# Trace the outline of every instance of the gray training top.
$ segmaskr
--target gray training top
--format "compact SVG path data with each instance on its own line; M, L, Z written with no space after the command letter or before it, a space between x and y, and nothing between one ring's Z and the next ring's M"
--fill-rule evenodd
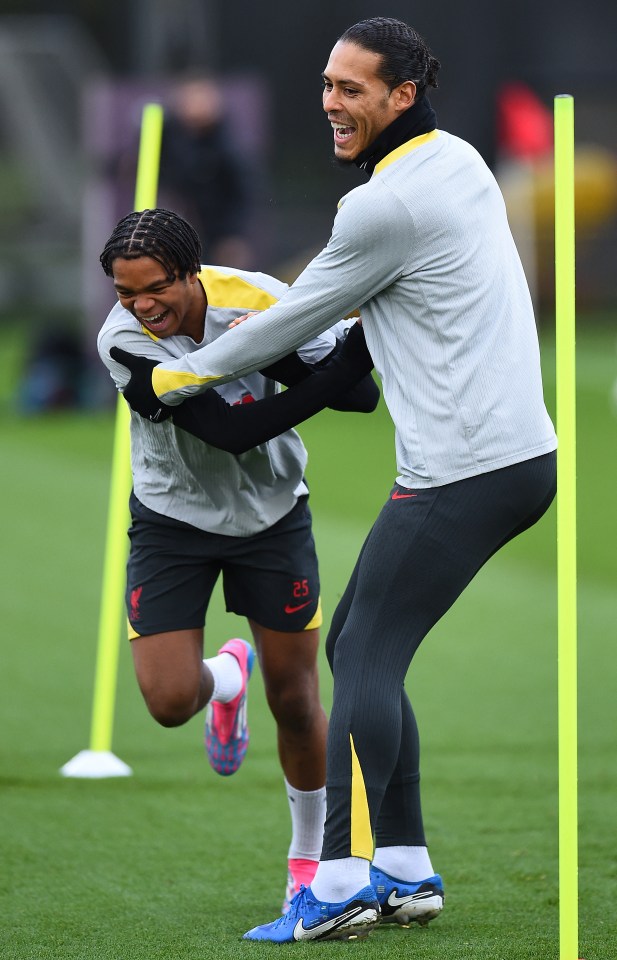
M299 434L291 430L240 455L236 455L210 446L167 420L155 425L131 410L131 463L135 495L140 501L158 514L187 522L201 530L233 536L250 536L273 525L293 508L299 496L308 492L303 479L307 454ZM203 341L198 345L188 336L155 337L119 303L114 306L98 336L98 352L120 391L128 382L131 373L108 355L112 346L159 361L176 358L212 342L227 332L229 322L249 311L267 309L287 289L287 285L265 274L205 265L199 275L208 300ZM277 383L254 372L222 386L218 391L228 403L246 403L274 394L279 389ZM328 355L353 321L342 321L297 351L304 361L315 362Z
M163 401L173 406L194 393L258 368L268 359L286 353L359 307L367 342L383 384L384 397L395 425L398 482L409 487L434 487L539 456L556 448L557 439L543 399L538 341L532 305L522 266L509 228L504 201L493 175L474 148L455 136L436 130L408 141L377 164L371 180L347 194L340 203L329 242L276 304L205 348L156 368L151 382Z

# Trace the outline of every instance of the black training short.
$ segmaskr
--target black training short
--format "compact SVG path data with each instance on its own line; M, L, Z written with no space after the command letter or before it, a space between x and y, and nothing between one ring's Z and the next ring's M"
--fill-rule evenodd
M246 617L269 629L285 632L303 631L321 625L320 590L318 567L312 530L312 520L307 497L302 497L288 514L267 530L247 537L226 536L202 531L184 522L161 516L142 505L132 493L130 502L132 521L129 531L130 549L127 572L126 604L129 622L129 637L204 627L207 609L216 581L222 572L226 610Z

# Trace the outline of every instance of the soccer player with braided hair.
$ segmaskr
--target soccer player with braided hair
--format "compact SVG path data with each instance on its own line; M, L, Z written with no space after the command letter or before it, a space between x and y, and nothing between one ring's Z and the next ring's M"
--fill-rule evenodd
M360 325L349 319L263 371L195 397L173 411L168 407L150 420L131 414L132 514L126 595L132 653L139 685L151 715L165 727L183 724L206 706L206 751L212 767L223 776L236 772L247 750L246 691L255 653L246 641L236 638L222 645L217 656L202 661L205 615L216 580L221 572L227 608L248 619L261 665L267 698L277 725L279 750L292 820L285 906L303 884L311 881L320 851L325 811L325 715L319 699L316 657L321 619L318 572L304 472L308 456L293 426L327 406L370 412L380 396ZM106 274L113 279L118 299L98 337L99 354L130 404L134 376L149 376L157 365L227 334L228 324L249 309L259 311L276 302L286 285L264 274L200 265L200 242L193 227L174 212L158 209L132 212L118 223L99 258ZM290 387L279 393L277 381Z
M544 402L536 324L525 276L509 228L503 198L492 174L472 145L440 129L425 90L436 85L439 63L414 28L393 18L373 18L351 26L336 42L323 73L323 107L332 128L334 155L341 164L356 164L371 178L341 199L329 241L277 303L209 346L159 367L139 384L139 406L144 416L163 405L175 411L187 398L260 366L357 308L395 428L398 476L366 540L331 625L326 647L335 680L327 749L327 812L320 863L309 888L300 892L285 917L247 931L246 939L279 942L365 936L378 921L425 923L441 913L444 886L429 857L420 804L419 737L413 710L403 684L417 647L495 551L539 520L553 500L556 486L556 436Z
M184 279L187 275L199 272L201 266L200 245L194 228L184 219L171 211L158 209L131 213L121 219L109 238L100 257L101 264L106 275L113 278L113 263L116 258L131 259L147 256L157 260L164 269L171 280L177 275L178 279Z

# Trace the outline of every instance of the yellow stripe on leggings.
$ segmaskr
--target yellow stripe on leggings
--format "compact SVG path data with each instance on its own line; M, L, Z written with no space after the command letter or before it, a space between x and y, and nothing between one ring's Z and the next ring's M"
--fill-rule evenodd
M351 804L351 856L362 858L371 861L373 856L373 841L367 797L362 770L356 753L352 734L350 732L350 741L352 765Z

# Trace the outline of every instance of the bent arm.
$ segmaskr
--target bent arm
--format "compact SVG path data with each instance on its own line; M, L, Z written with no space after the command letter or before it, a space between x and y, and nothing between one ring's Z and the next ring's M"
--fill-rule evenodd
M339 341L332 352L322 361L315 365L307 364L294 352L262 369L260 373L264 376L290 387L301 382L311 376L335 359L344 346L344 341ZM328 401L326 405L331 409L341 412L363 412L370 413L376 408L380 395L380 391L371 374L371 372L351 386L344 392Z
M372 361L359 327L351 339L331 361L284 392L247 404L230 405L215 391L211 390L191 398L172 410L174 424L213 446L235 454L240 454L282 433L312 416L346 393L359 382L370 376Z

